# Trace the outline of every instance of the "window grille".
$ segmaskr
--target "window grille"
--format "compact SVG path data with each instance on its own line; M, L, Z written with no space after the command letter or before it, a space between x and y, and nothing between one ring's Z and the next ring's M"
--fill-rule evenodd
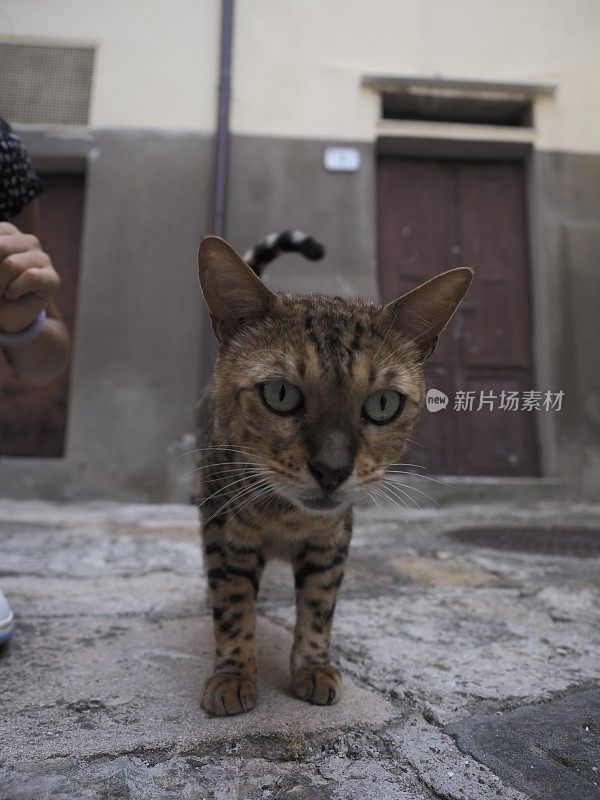
M0 115L10 123L25 124L88 125L95 51L94 47L57 44L37 44L10 42L0 42Z

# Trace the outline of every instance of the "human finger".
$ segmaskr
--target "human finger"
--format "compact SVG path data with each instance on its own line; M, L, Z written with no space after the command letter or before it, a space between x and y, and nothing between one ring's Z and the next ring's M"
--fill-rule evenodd
M3 296L8 286L19 274L28 269L31 264L32 258L36 266L39 260L33 254L42 251L25 251L23 252L14 252L0 260L0 297Z
M17 234L21 232L16 226L11 223L4 221L0 222L0 236L10 234Z
M40 250L40 243L36 236L29 234L24 234L18 231L15 233L8 233L4 235L0 235L0 262L11 255L32 250Z
M50 263L40 265L40 267L30 267L13 279L5 291L4 297L11 300L15 300L29 293L32 293L41 298L47 300L52 299L58 290L60 283L60 278Z

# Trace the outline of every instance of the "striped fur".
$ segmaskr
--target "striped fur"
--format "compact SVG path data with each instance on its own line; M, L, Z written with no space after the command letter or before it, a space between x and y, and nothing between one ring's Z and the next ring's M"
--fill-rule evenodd
M310 260L321 260L325 254L325 247L311 236L299 230L294 230L271 234L248 250L243 257L244 261L249 265L256 275L260 276L267 265L281 254L285 252L299 252Z
M290 561L294 573L297 615L290 661L292 691L301 699L324 706L338 701L342 688L341 672L331 664L331 628L351 537L353 503L370 492L383 499L401 498L394 488L381 489L386 469L403 454L421 411L425 394L423 361L468 286L467 275L455 269L387 306L366 300L270 292L226 243L214 236L202 241L199 258L201 284L220 346L212 386L198 405L198 502L201 510L204 557L213 614L216 649L214 671L205 684L201 706L212 715L236 714L252 709L256 702L255 603L264 566L270 558ZM392 387L405 397L401 412L386 424L368 424L364 416L365 398ZM302 403L293 414L274 413L266 404L261 388L269 380L290 382L302 393ZM316 455L345 477L332 489L314 469ZM270 252L280 247L274 239Z

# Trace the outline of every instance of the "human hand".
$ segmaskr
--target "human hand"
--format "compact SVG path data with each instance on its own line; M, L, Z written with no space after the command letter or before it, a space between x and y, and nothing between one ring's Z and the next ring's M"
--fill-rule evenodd
M60 280L48 255L42 250L38 239L34 236L22 233L17 227L10 223L0 221L0 331L12 333L24 330L32 324L41 310L47 307L59 288Z

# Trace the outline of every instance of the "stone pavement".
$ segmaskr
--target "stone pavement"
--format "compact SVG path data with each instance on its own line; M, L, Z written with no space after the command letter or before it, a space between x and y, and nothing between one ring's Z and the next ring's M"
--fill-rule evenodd
M524 505L449 506L438 510L360 512L334 625L335 657L346 675L343 701L331 708L310 707L289 695L287 666L294 612L290 567L272 562L267 568L259 600L259 706L248 715L211 720L199 709L199 693L212 662L212 643L194 509L189 507L100 504L61 505L0 500L0 585L16 611L17 632L0 657L0 800L127 798L134 800L208 799L311 800L537 799L584 800L600 797L600 559L529 554L464 545L447 537L447 531L467 525L574 524L600 529L600 508L541 502Z

